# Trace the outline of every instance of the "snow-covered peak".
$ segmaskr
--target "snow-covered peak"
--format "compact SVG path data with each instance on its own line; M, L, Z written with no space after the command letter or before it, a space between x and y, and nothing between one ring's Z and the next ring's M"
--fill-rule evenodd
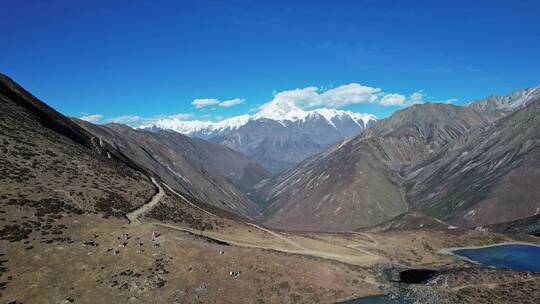
M164 119L160 119L155 121L150 124L141 125L137 128L144 129L157 129L172 130L184 134L191 134L195 133L211 128L215 123L208 121L204 121L196 120L186 121L175 118L166 118Z
M322 108L311 110L303 110L292 102L284 99L277 98L272 101L262 106L256 114L252 115L247 114L234 117L217 122L194 120L188 121L172 118L159 119L151 124L140 126L140 128L149 129L166 129L175 131L183 134L204 137L208 137L222 132L235 130L245 125L250 121L265 119L276 121L284 125L288 122L295 123L303 123L309 120L324 119L327 124L338 130L336 123L349 119L356 123L360 128L364 128L377 119L374 115L353 112L328 108Z
M277 99L264 105L260 109L254 116L253 114L253 119L259 119L263 118L275 120L289 120L295 117L301 117L305 115L304 111L297 107L293 102L281 99Z
M174 118L172 119L167 118L158 120L149 125L142 125L138 128L145 129L159 129L172 130L184 134L190 135L199 133L206 134L204 133L217 132L227 130L234 130L246 124L251 117L247 114L234 117L217 122L194 120L187 121Z
M335 119L347 118L351 118L355 122L363 127L367 126L370 121L376 121L377 117L371 114L361 113L357 113L349 111L344 110L340 110L329 108L314 109L316 110L307 111L308 115L320 115L333 125Z
M364 127L368 126L368 124L373 123L376 121L377 121L377 117L375 115L364 113L358 113L347 111L346 112L357 122L363 121Z
M330 108L321 108L307 111L303 110L290 101L278 99L275 100L262 106L259 112L252 116L251 119L270 119L282 122L287 121L295 122L298 121L304 121L309 117L315 117L320 116L326 120L331 125L335 127L335 119L348 117L363 127L367 126L370 121L375 121L376 117L370 114L358 113Z
M250 115L246 114L244 115L243 115L232 117L228 119L223 120L214 124L214 128L213 129L218 131L230 129L236 129L246 124L250 119Z

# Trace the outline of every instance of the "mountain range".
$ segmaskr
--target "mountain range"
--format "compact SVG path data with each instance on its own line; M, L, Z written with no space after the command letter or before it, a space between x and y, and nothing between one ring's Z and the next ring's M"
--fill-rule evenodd
M372 115L356 113L349 111L322 108L308 111L303 110L289 101L278 99L262 106L256 114L237 116L216 123L200 121L184 121L176 119L161 119L149 125L144 125L139 128L153 131L164 130L172 130L193 137L204 139L210 142L226 146L244 154L252 159L274 174L278 173L310 156L321 152L331 145L341 140L353 137L376 122L376 117Z
M509 106L518 110L481 128L477 128L446 146L431 157L409 170L406 174L408 180L405 185L407 192L407 200L426 214L445 220L455 225L467 227L487 225L515 220L540 213L540 162L540 98L526 103L523 107L510 104Z
M240 153L224 146L215 144L199 139L186 136L176 132L166 131L151 132L118 124L96 125L80 120L75 121L101 141L107 143L142 167L159 176L163 182L177 191L187 194L209 204L249 218L256 215L258 207L248 198L249 190L256 183L272 175L263 168Z
M441 254L443 249L517 241L538 244L540 213L540 133L540 100L532 94L516 93L518 97L494 107L472 103L465 106L429 103L410 106L361 130L357 135L341 133L342 139L311 156L274 175L254 159L223 145L162 128L136 129L120 124L97 125L62 115L0 73L0 253L0 298L8 303L144 302L197 303L332 303L379 294L384 290L433 303L489 303L504 297L524 303L535 303L540 276L532 272L484 267ZM254 122L263 134L273 134L275 122L287 129L320 116L338 126L335 113L324 118L325 110L301 112L305 119L252 118L237 131ZM425 285L404 279L427 271L432 278Z
M492 97L462 106L443 104L420 104L398 111L388 118L381 120L358 136L335 146L294 166L288 170L256 185L258 195L265 200L264 223L270 226L298 230L323 230L340 231L376 225L405 212L419 210L433 217L445 220L455 225L467 227L493 224L538 214L540 209L540 194L536 190L540 173L537 169L539 130L537 123L539 117L537 87L518 92L506 97ZM494 101L495 106L485 106Z
M58 208L80 213L91 212L102 212L108 216L122 216L126 212L142 204L152 196L154 187L148 177L152 173L141 167L108 144L100 141L92 134L40 101L6 76L0 74L0 100L1 104L0 119L0 134L2 142L2 156L0 160L2 198L10 198L10 203L5 200L4 204L20 204L42 208Z
M266 198L265 223L271 226L277 226L300 230L322 229L327 230L344 230L375 225L407 211L408 205L404 196L405 192L400 185L402 181L401 170L420 161L475 127L490 124L490 116L484 115L473 109L444 104L422 104L413 106L397 112L389 118L382 120L356 137L331 148L258 185L257 189L260 196Z
M377 225L408 212L417 212L463 227L474 227L512 221L538 214L540 192L536 190L540 174L538 170L538 116L539 112L538 87L517 92L506 97L491 97L460 106L430 103L414 105L396 112L388 118L377 121L372 116L344 111L325 109L306 111L281 100L276 100L261 107L258 113L196 128L192 124L191 137L178 132L185 122L165 120L137 129L118 124L95 125L85 121L66 118L35 98L8 78L3 76L3 95L16 103L6 103L4 115L9 115L23 109L36 116L34 120L78 143L88 152L106 160L95 165L125 166L129 176L140 174L157 177L171 189L202 203L269 226L293 230L345 231ZM145 180L140 186L129 186L130 189L152 189L152 184ZM129 192L120 194L109 191L107 195L126 199ZM26 120L7 117L2 120L20 124ZM130 198L131 205L124 207L131 210L140 199ZM35 145L45 147L59 146L58 142ZM98 207L79 203L83 209L93 210ZM65 148L74 152L82 148ZM33 135L24 135L29 138L38 138ZM97 189L92 195L99 197Z
M533 87L518 91L506 96L495 96L493 95L483 99L472 101L466 105L475 109L483 111L495 111L510 112L522 108L535 101L540 99L540 85Z

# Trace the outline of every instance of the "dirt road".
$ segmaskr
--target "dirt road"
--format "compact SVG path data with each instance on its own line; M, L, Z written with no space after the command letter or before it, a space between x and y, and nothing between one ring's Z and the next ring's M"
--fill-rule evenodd
M355 254L355 251L363 251L356 248L352 248L348 246L338 246L328 243L313 244L312 240L299 237L295 238L299 241L294 241L278 233L254 224L249 225L269 234L277 240L274 242L268 242L268 240L263 240L245 239L240 235L223 234L216 232L205 232L185 227L180 227L172 224L154 223L155 226L180 231L211 238L237 246L251 248L267 249L274 250L286 253L297 254L322 258L355 265L363 265L372 264L380 260L381 258L367 251L362 254ZM306 244L301 244L304 240Z
M338 261L351 264L362 265L368 264L376 261L380 258L368 251L361 249L361 247L369 247L378 245L378 242L369 234L357 233L367 237L371 241L367 244L361 242L344 246L336 246L323 242L314 244L313 240L297 236L292 239L280 233L260 226L252 223L246 223L246 224L259 230L265 234L270 235L275 241L269 243L263 239L260 240L251 238L245 239L240 235L226 235L214 232L204 232L184 227L163 223L153 223L154 226L176 230L190 233L211 238L238 246L251 248L270 249L288 253L306 255ZM150 210L160 202L165 193L161 185L157 183L155 179L151 178L152 183L157 187L158 191L149 202L143 205L126 215L131 225L140 225L142 215ZM203 209L189 201L183 196L172 189L168 185L164 184L167 189L184 200L189 205L210 215L215 217L216 215ZM363 253L356 255L354 251Z
M136 225L141 223L140 218L141 215L148 211L160 202L161 198L163 197L165 193L163 189L156 181L152 176L151 180L153 184L157 187L158 191L152 198L149 202L139 207L126 215L131 225L132 224L136 224Z

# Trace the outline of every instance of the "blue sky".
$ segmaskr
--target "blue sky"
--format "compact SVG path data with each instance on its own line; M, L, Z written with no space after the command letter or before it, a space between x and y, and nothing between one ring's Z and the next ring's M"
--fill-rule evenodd
M540 21L540 1L293 1L180 1L30 1L3 1L0 22L4 37L0 52L0 72L5 73L27 88L31 92L61 112L71 116L98 114L106 119L126 115L152 116L190 114L193 119L215 119L243 114L272 99L275 93L300 88L316 87L317 94L351 83L379 90L379 99L373 103L325 104L323 97L317 106L334 106L384 117L402 106L380 106L383 94L398 94L406 99L403 104L410 104L411 94L420 92L423 101L452 101L458 104L492 94L503 95L519 89L540 84ZM195 99L213 99L213 105L199 108L192 104ZM236 105L225 107L218 102L237 100Z

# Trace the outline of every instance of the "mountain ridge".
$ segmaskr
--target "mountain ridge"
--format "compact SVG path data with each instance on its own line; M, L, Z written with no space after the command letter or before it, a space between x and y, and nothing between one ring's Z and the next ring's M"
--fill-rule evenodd
M508 95L502 96L498 96L492 95L486 98L481 99L472 101L466 104L466 106L474 108L478 110L485 111L496 111L511 112L517 110L526 106L530 103L540 98L540 85L537 86L517 91Z
M355 136L376 122L376 116L333 109L318 109L307 111L301 109L292 103L281 100L277 100L262 106L257 114L237 116L217 123L198 121L184 121L176 119L163 119L149 125L139 127L150 131L171 130L191 136L202 138L214 143L224 145L242 153L254 160L274 174L278 173L310 156L323 151L324 149L341 140Z
M540 191L534 186L540 184L540 172L537 168L540 161L540 138L538 132L540 128L540 98L526 106L487 125L463 136L417 166L412 168L406 173L409 177L406 183L408 201L414 202L415 207L430 215L447 221L453 224L468 227L495 224L533 215L540 210Z
M110 146L99 141L91 134L29 93L7 76L0 74L0 101L3 107L0 115L2 147L1 152L2 183L3 194L11 197L13 203L35 204L37 200L52 200L70 210L75 210L79 213L98 212L108 216L122 217L125 213L143 203L152 195L155 189L149 178L149 173Z
M349 230L379 224L408 210L408 206L401 186L402 178L399 171L421 161L469 131L477 127L488 125L499 116L488 113L483 113L471 108L442 104L427 103L412 106L397 112L358 135L302 162L288 170L258 185L257 190L261 197L267 197L265 224L275 227L284 227L295 230L310 230L320 228L333 231Z
M258 207L243 193L251 187L251 183L269 177L268 173L241 154L226 147L217 145L195 138L191 138L175 132L150 132L118 124L96 125L77 119L78 123L101 140L114 146L142 167L153 172L171 187L177 191L186 193L206 203L229 211L248 218L256 215Z
M143 124L137 128L154 130L158 129L171 130L190 136L206 139L210 138L221 132L236 130L248 123L248 121L266 119L276 121L282 124L290 123L303 122L307 120L321 117L325 119L328 124L337 129L334 121L342 117L348 117L360 127L364 128L370 124L373 124L377 119L374 115L349 111L327 108L323 108L306 111L302 110L298 107L290 108L286 111L282 108L273 109L263 108L257 113L253 115L246 114L233 117L217 122L194 120L183 120L175 118L164 118L148 124Z

